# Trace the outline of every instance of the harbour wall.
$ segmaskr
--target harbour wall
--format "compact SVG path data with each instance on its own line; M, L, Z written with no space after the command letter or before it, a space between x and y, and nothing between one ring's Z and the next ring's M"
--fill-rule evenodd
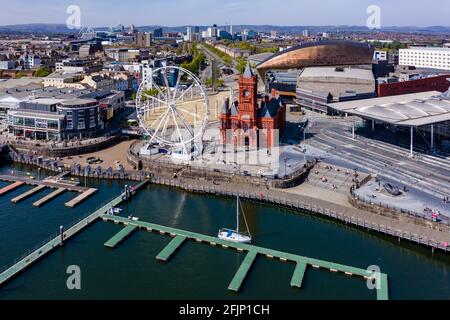
M179 188L189 192L194 192L219 196L232 197L238 195L248 200L282 206L319 215L338 220L351 225L394 237L400 241L402 239L428 247L435 250L450 252L450 248L446 244L450 239L450 228L442 224L407 215L385 208L378 208L358 200L350 195L349 202L356 208L346 208L321 199L289 194L279 189L270 189L266 181L240 176L225 179L222 175L216 175L212 177L201 177L198 172L172 168L155 172L150 170L136 171L115 171L109 172L103 171L99 175L95 171L88 174L83 170L77 172L70 170L73 176L82 178L87 177L95 179L115 179L129 181L140 181L149 180L155 184ZM63 169L53 166L38 165L36 162L23 160L19 161L14 162L34 165L55 172L61 172ZM286 185L292 181L287 180ZM174 171L177 175L173 175Z

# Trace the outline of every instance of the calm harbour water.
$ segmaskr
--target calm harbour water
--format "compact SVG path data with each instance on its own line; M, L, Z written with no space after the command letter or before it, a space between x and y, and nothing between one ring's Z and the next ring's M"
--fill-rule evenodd
M367 290L365 281L358 277L353 278L323 270L308 269L301 289L294 289L289 285L294 268L294 264L258 257L238 294L229 292L227 288L245 255L236 252L189 241L166 263L158 262L155 257L169 241L169 237L138 231L115 249L108 249L103 244L122 228L116 225L99 221L0 288L0 299L304 299L375 299L375 292ZM431 250L371 233L330 220L285 209L242 201L250 229L257 245L362 268L377 264L389 277L389 293L391 299L450 299L450 256L438 253L432 254ZM32 207L32 203L50 191L46 190L15 206L10 200L31 187L22 187L0 198L0 266L8 264L58 231L59 225L67 225L92 211L99 205L115 196L123 188L124 182L98 181L90 180L87 185L99 188L98 193L75 209L66 208L63 204L77 194L68 192L39 208ZM189 193L176 189L150 185L124 206L122 216L132 214L141 220L215 236L221 227L234 227L235 211L235 200ZM67 268L70 264L81 267L81 291L71 291L66 288ZM35 168L6 164L0 170L3 173L13 170L37 174ZM0 181L0 188L8 184Z

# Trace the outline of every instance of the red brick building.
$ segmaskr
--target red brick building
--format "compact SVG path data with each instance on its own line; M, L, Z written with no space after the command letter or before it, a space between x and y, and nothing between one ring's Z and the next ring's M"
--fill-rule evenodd
M285 127L286 119L286 107L281 98L273 94L265 97L259 101L257 95L258 77L252 71L248 64L246 69L239 79L239 100L230 104L229 99L225 100L220 118L221 118L221 136L223 144L233 144L238 147L257 148L272 147L278 141L274 141L275 138L280 138ZM273 130L278 130L279 134L275 135Z
M381 97L414 93L433 91L445 92L449 89L450 83L447 79L450 79L450 74L446 75L442 75L415 80L389 83L378 84L378 96Z

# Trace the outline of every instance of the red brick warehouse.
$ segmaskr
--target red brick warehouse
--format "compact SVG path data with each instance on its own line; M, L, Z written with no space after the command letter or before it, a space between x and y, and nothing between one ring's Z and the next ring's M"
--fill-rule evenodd
M267 95L258 101L258 94L257 90L258 84L258 77L252 71L249 65L247 65L245 71L239 78L239 100L232 103L227 98L224 102L221 114L221 133L222 143L227 144L233 144L237 147L257 148L261 148L265 147L270 148L275 145L274 137L281 137L285 127L286 121L286 106L280 97L273 92L271 95ZM279 134L274 136L274 130L279 130Z

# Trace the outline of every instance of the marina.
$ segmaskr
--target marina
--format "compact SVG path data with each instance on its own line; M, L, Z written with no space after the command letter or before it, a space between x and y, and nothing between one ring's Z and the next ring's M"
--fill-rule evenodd
M261 235L256 234L257 245L249 244L239 244L221 240L213 236L209 236L205 234L215 234L218 227L213 227L209 232L187 231L192 228L172 227L164 226L173 224L169 221L165 221L163 217L156 218L157 223L149 223L144 221L153 221L161 209L157 209L151 216L143 213L142 209L136 209L143 204L156 201L164 203L164 199L160 192L168 188L150 184L151 191L144 194L136 193L137 199L121 206L119 197L114 201L105 206L100 207L102 214L95 215L95 212L64 232L64 245L61 247L61 237L56 236L45 245L34 251L25 258L2 274L5 278L2 287L7 286L9 282L19 274L24 274L25 278L30 272L22 272L42 257L59 248L71 247L73 235L84 229L89 235L92 224L100 218L109 222L114 226L124 226L113 234L97 241L104 243L103 247L111 250L106 250L117 256L128 255L129 243L135 242L137 238L141 238L139 230L145 230L157 236L164 235L170 238L170 241L153 254L156 261L166 262L172 261L168 264L159 264L152 268L159 268L169 273L178 268L184 269L183 263L178 256L186 257L185 250L192 251L192 243L197 243L206 248L211 248L205 253L205 259L219 251L228 252L227 255L234 252L243 258L236 266L227 281L227 285L221 288L226 291L238 292L240 297L248 297L248 291L252 292L255 285L253 278L258 276L261 265L264 261L273 261L281 265L285 265L292 269L288 278L280 283L280 291L283 286L309 291L313 281L321 283L320 278L328 273L338 282L341 277L343 286L348 282L352 288L351 279L362 279L357 282L364 284L368 271L364 268L353 267L341 261L349 258L339 259L341 263L329 262L334 260L330 254L330 259L319 258L319 259L307 257L316 255L312 251L308 255L298 254L288 254L289 250L279 250L267 249L273 246L261 240ZM391 298L387 273L392 278L391 271L383 269L383 273L381 277L382 289L368 296L376 299L385 300ZM187 193L183 191L171 188L171 194L187 194L189 198L205 198L202 194L207 192ZM245 205L249 220L250 229L252 229L252 209L249 213L247 200ZM120 213L122 217L105 214L111 209L117 209L115 213ZM178 212L179 208L164 208L164 212ZM227 223L217 223L218 226L233 225L233 218ZM249 193L241 192L240 196L246 199L250 199ZM234 209L232 205L227 207L232 218ZM321 277L317 278L316 270L322 270ZM202 273L202 268L195 267L195 272ZM362 266L360 262L355 263L349 260L350 264ZM281 280L276 275L272 280L276 282ZM182 198L173 203L184 203ZM183 205L183 211L189 212L187 207ZM133 220L132 217L139 217L139 220ZM29 268L32 275L34 268ZM0 298L3 292L0 287ZM211 193L217 196L217 191ZM232 199L225 201L233 203ZM153 242L149 238L146 242ZM306 244L302 242L301 248ZM54 201L59 201L57 196ZM287 275L280 278L286 279ZM95 229L99 228L97 223ZM207 197L213 199L217 197ZM288 229L285 234L289 234ZM205 187L204 191L208 191ZM223 194L227 196L235 196ZM252 230L252 234L256 232Z
M35 194L47 188L55 189L55 191L48 195L33 203L34 206L39 207L54 199L61 194L67 191L77 192L81 194L64 204L68 207L73 208L90 197L97 192L97 189L84 187L78 185L79 183L72 181L66 181L62 179L71 173L66 171L42 180L37 180L33 177L12 175L0 175L0 181L10 182L11 184L5 187L0 190L0 196L18 188L24 185L34 186L35 188L30 190L11 200L15 204L26 199Z
M387 300L450 301L450 27L440 4L421 5L412 0L405 12L404 5L366 4L314 6L310 3L236 0L231 6L226 2L209 3L115 2L105 5L86 2L59 5L11 2L4 11L0 35L0 301L96 301L147 301L147 314L161 311L168 318L196 317L219 318L279 318L278 312L305 315L311 301L335 301L349 313L343 301L379 301L381 309ZM314 316L323 310L311 304ZM220 301L200 305L189 301ZM109 310L117 314L118 304Z
M21 181L17 181L5 187L0 190L0 196L8 193L23 185L25 183Z
M37 185L39 186L35 187L24 193L19 196L16 197L11 200L12 203L16 204L26 199L43 190L47 187L43 185Z
M172 240L157 257L158 260L167 261L182 244L186 239L209 244L212 246L220 246L225 249L232 248L240 252L246 252L246 255L229 286L228 289L234 291L239 291L258 254L270 258L276 258L283 262L291 262L296 263L296 267L291 285L301 287L302 280L307 266L312 266L329 270L331 272L340 272L349 276L359 276L364 279L369 276L367 270L317 259L310 258L288 253L247 244L232 242L193 232L168 227L146 222L134 221L120 217L108 215L103 215L101 220L121 224L126 227L109 241L105 245L109 247L115 247L118 241L122 241L128 235L137 228L143 229L150 232L156 232L162 235L168 235L174 237ZM377 300L388 300L388 286L386 274L379 274L383 280L379 290L377 290Z
M105 246L110 248L114 248L118 246L120 242L124 241L126 237L130 236L137 228L138 227L133 225L129 225L124 228L118 233L104 244Z
M50 201L58 196L63 193L67 191L65 188L59 188L57 189L46 196L37 201L33 203L34 206L39 207L43 206L46 203Z
M127 194L124 192L106 204L72 226L65 231L61 228L61 234L51 239L51 240L35 250L16 263L9 267L0 274L0 286L7 281L22 271L57 247L59 245L63 245L64 241L69 239L98 219L99 217L112 208L129 199ZM136 192L142 189L149 181L145 181L135 187ZM60 192L66 191L62 189L56 190ZM54 193L52 193L52 198Z

